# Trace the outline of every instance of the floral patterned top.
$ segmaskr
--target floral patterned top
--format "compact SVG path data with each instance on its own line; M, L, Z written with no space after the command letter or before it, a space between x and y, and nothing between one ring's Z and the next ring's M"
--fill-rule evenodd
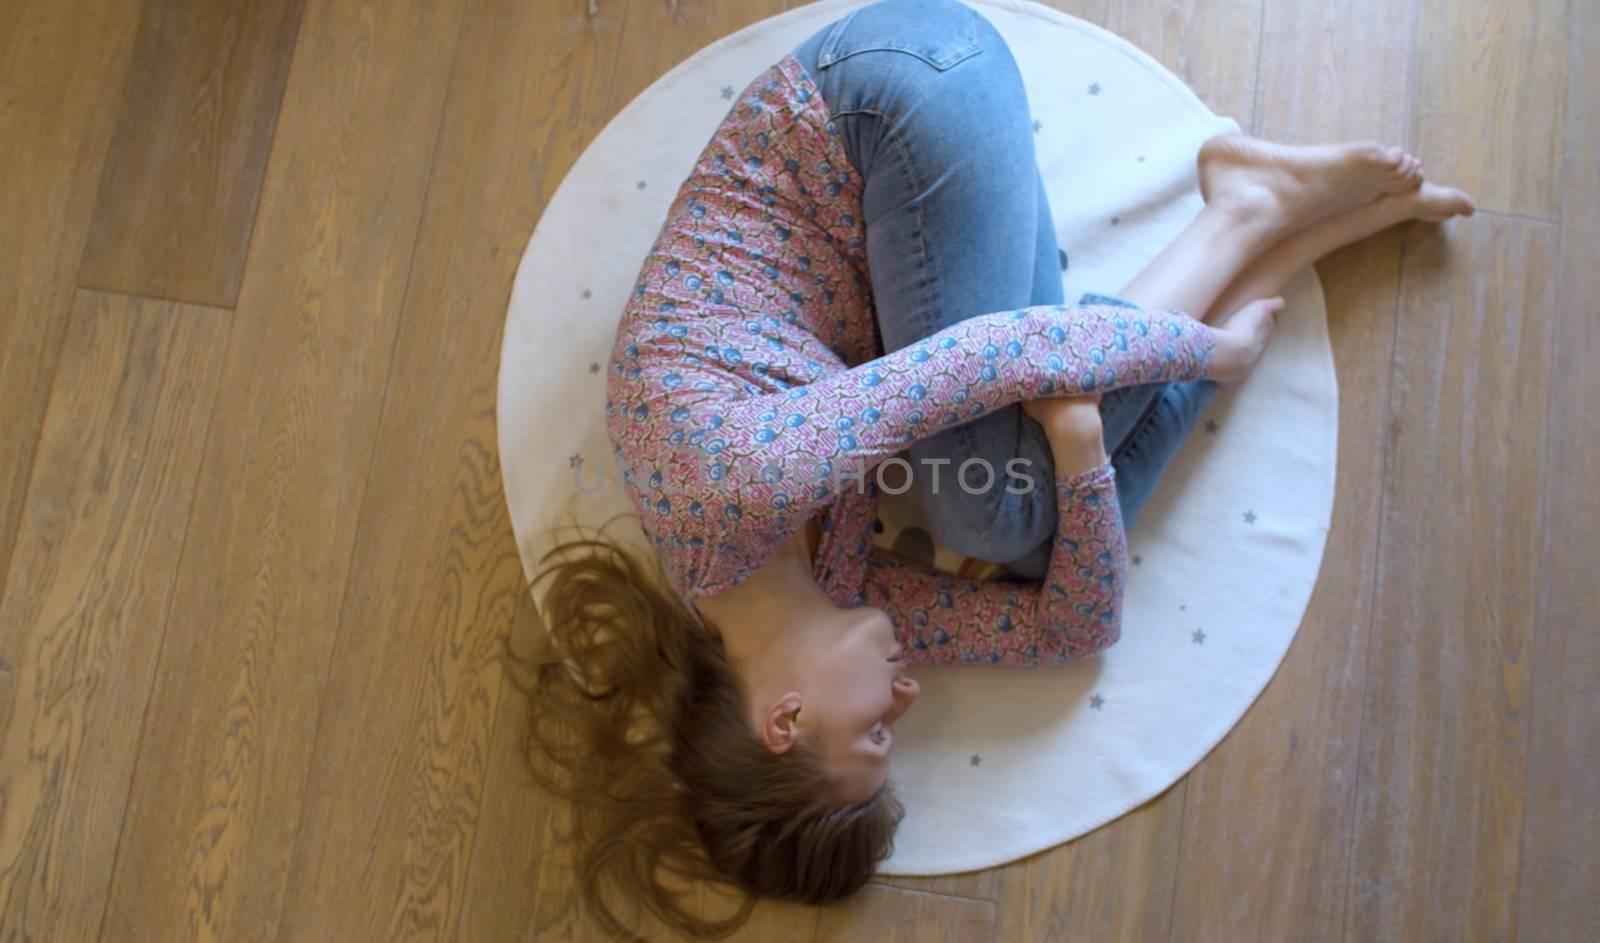
M913 662L970 662L1028 666L1093 654L1117 639L1126 565L1126 546L1110 463L1057 480L1060 520L1049 572L1043 584L970 581L902 560L869 543L878 490L872 469L918 439L1025 399L1204 376L1215 338L1210 328L1181 312L1112 305L1038 306L977 316L888 355L878 340L866 263L861 180L849 163L821 95L803 66L787 55L745 88L681 185L624 311L609 366L606 412L610 436L628 491L672 581L686 600L727 590L759 567L770 552L820 514L821 540L813 566L819 585L839 604L885 607Z

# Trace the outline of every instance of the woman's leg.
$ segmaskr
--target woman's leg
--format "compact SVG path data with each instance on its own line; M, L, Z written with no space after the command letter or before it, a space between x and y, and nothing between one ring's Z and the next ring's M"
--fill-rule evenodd
M1037 260L1043 239L1031 126L1019 74L1002 39L976 11L954 2L919 4L891 0L855 11L813 36L795 54L816 81L863 181L870 275L885 349L897 349L968 317L1033 303L1041 272ZM1368 198L1391 184L1401 155L1363 144L1295 148L1243 139L1208 143L1198 158L1207 207L1119 296L1137 305L1202 313L1254 258L1297 226ZM1003 562L1016 558L1054 532L1054 489L1036 487L1021 495L1010 494L1003 472L1007 459L1032 454L1037 427L1012 407L917 444L910 450L920 472L932 467L939 475L919 475L918 492L938 537L960 553ZM969 458L998 471L988 490L973 495L952 481Z
M1233 282L1203 316L1208 323L1220 323L1251 300L1277 295L1299 271L1338 248L1364 239L1393 225L1410 220L1439 222L1456 215L1471 215L1476 209L1469 195L1456 188L1424 183L1416 190L1386 195L1333 218L1295 233L1258 258Z
M1002 38L976 11L952 0L918 3L891 0L858 10L809 38L794 54L817 82L850 158L863 180L867 254L877 319L885 351L897 350L978 314L1063 301L1054 229L1034 155L1032 121L1020 75ZM1048 446L1037 426L1016 405L911 445L917 494L938 539L959 553L1002 561L1020 555L1055 529L1054 489L1045 487L1016 495L1008 485L1024 485L1048 472ZM1007 461L1020 456L1033 463L1027 479L1007 479ZM976 459L964 481L976 494L957 481L962 467Z
M1461 190L1424 183L1418 190L1384 196L1301 231L1284 240L1257 259L1231 283L1206 314L1207 321L1225 322L1232 314L1253 300L1278 295L1295 275L1325 255L1396 224L1413 219L1440 221L1459 214L1469 215L1475 210L1471 199ZM1216 384L1205 380L1168 386L1153 404L1151 412L1132 429L1124 442L1111 453L1125 527L1133 526L1159 479L1216 390Z

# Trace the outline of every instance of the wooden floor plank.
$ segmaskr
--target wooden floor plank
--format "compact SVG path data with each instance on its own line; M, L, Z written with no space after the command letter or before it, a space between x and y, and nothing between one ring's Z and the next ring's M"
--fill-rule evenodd
M1077 18L1104 27L1107 23L1111 13L1109 0L1039 0L1044 5Z
M874 881L882 885L918 891L992 901L1000 898L1004 881L1005 867L996 867L983 870L945 875L923 876L879 876Z
M515 940L574 941L594 935L578 903L569 849L562 839L568 825L562 806L534 784L525 750L532 719L531 704L513 685L509 677L504 680L488 755L482 803L457 936L461 940ZM535 649L535 637L543 632L530 594L522 593L510 637L511 650L524 659Z
M1117 821L1067 844L1001 868L997 940L1066 943L1082 940L1167 940L1171 927L1171 907L1183 821L1186 784L1182 783Z
M208 440L193 520L179 573L112 886L105 930L107 939L270 939L276 935L320 705L366 481L459 22L460 5L433 1L362 6L331 0L308 2L287 86ZM365 780L374 770L348 772Z
M628 0L623 45L608 102L607 115L621 110L638 94L680 62L709 43L784 10L785 0L678 0L669 4L650 0ZM751 74L744 81L756 78Z
M71 307L78 264L92 212L96 188L115 124L118 95L130 58L142 0L61 0L50 2L9 5L0 15L0 575L6 571L19 522L53 377Z
M1566 87L1564 46L1567 0L1419 0L1417 58L1410 94L1413 101L1411 141L1420 150L1430 178L1450 181L1474 194L1479 208L1551 220L1558 214L1562 156L1561 145ZM1573 105L1592 108L1592 89Z
M817 943L978 943L995 939L996 912L993 903L875 885L869 885L847 901L823 908L815 937Z
M1554 226L1480 216L1443 237L1420 229L1407 244L1392 390L1374 620L1359 754L1357 812L1345 933L1346 940L1501 940L1514 932L1525 778L1530 643L1540 586L1538 534L1546 424L1544 413L1556 255Z
M1517 901L1518 941L1600 939L1600 752L1600 739L1593 725L1595 691L1600 689L1600 584L1595 579L1595 555L1600 542L1600 426L1600 272L1594 249L1600 242L1600 111L1589 106L1568 108L1566 118L1560 273L1556 307L1549 312L1554 338L1548 410L1550 436L1545 465L1542 564L1543 586L1534 659L1522 877ZM1568 102L1582 102L1600 83L1600 4L1574 3L1570 37Z
M575 5L563 21L524 1L476 0L467 6L428 190L371 478L362 505L359 528L284 915L286 937L401 940L430 937L460 922L489 773L491 732L502 689L499 658L525 584L501 484L494 420L500 345L512 280L535 221L551 193L527 185L531 174L550 187L598 129L622 12L609 8L591 20ZM527 840L522 823L494 823L485 843ZM349 777L352 764L372 775ZM335 830L350 840L327 842Z
M228 312L80 291L47 411L14 560L0 603L0 878L0 928L27 939L88 940L98 934L118 835L172 584L192 502L202 443L225 349Z
M1187 778L1189 792L1173 922L1173 941L1224 939L1335 940L1341 934L1355 800L1356 766L1374 585L1372 561L1378 549L1387 408L1404 231L1394 230L1339 252L1319 264L1340 391L1338 480L1332 522L1317 585L1293 645L1270 685L1241 722ZM1337 31L1301 29L1296 3L1267 6L1267 36L1262 49L1258 133L1270 139L1312 142L1358 139L1403 140L1403 109L1357 110L1373 90L1366 85L1404 87L1411 18L1407 6L1361 3L1339 12L1351 28ZM1299 105L1301 95L1324 95L1328 64L1344 58L1370 67L1344 98L1310 110Z
M1268 0L1263 14L1257 130L1272 139L1298 143L1316 143L1373 138L1388 144L1405 144L1408 108L1407 97L1399 92L1410 69L1411 45L1414 17L1412 5L1384 0L1336 0L1330 3L1314 3L1310 0ZM1425 151L1419 155L1433 169L1432 155Z
M257 0L247 3L197 3L186 0L151 0L146 8L116 132L100 186L97 207L84 252L80 283L89 286L230 308L235 302L303 0Z
M1212 112L1236 119L1247 132L1254 126L1257 68L1264 0L1136 0L1108 5L1106 27L1154 57L1189 85Z
M571 165L608 118L606 105L623 17L621 5L600 6L595 17L568 16L547 30L547 20L520 2L497 1L473 4L463 25L457 75L447 107L447 126L470 122L472 133L496 144L490 151L447 149L435 158L442 186L453 186L468 212L482 212L481 199L494 211L504 202L503 179L532 179L531 189L518 188L509 204L519 216L492 216L503 231L485 233L496 241L495 258L467 270L493 285L502 298L499 308L488 295L472 310L481 331L493 326L496 340L509 280L532 226ZM482 799L460 907L458 938L466 940L592 939L593 931L576 905L570 870L557 840L563 826L560 808L533 785L526 763L525 742L530 705L508 680L502 680L482 785ZM518 653L527 654L538 627L531 596L522 590L519 571L517 620L510 636ZM518 82L508 81L502 59L507 50L530 49L537 53L515 57L530 66ZM437 226L431 214L424 226L425 249L436 229L441 235L460 222L442 202ZM498 368L498 356L486 356L480 366L492 371ZM514 93L489 94L496 87L514 89ZM491 275L480 272L485 263L496 267Z

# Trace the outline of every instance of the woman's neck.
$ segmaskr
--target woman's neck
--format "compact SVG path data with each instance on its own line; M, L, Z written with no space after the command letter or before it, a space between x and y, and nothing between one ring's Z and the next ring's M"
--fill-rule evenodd
M806 614L819 606L831 606L831 602L812 575L812 558L806 533L802 532L778 546L759 568L738 585L715 595L698 597L694 601L695 606L721 636L729 659L735 666L764 658L775 644L785 640L795 627L806 623Z

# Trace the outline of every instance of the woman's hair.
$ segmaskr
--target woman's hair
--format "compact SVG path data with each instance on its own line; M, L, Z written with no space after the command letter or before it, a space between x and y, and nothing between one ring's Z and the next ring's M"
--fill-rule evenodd
M623 938L640 938L618 916L616 905L638 902L674 929L700 937L725 936L746 921L757 895L820 904L852 893L866 882L889 851L903 810L887 785L865 803L840 807L827 799L832 783L805 739L783 755L767 750L750 724L746 691L729 664L720 638L703 628L666 582L659 565L604 539L582 538L563 543L545 557L533 585L545 584L540 610L550 638L517 680L534 702L528 749L535 777L546 789L570 802L578 888L585 905L608 933ZM738 912L717 921L691 911L685 881L708 881L745 892Z

